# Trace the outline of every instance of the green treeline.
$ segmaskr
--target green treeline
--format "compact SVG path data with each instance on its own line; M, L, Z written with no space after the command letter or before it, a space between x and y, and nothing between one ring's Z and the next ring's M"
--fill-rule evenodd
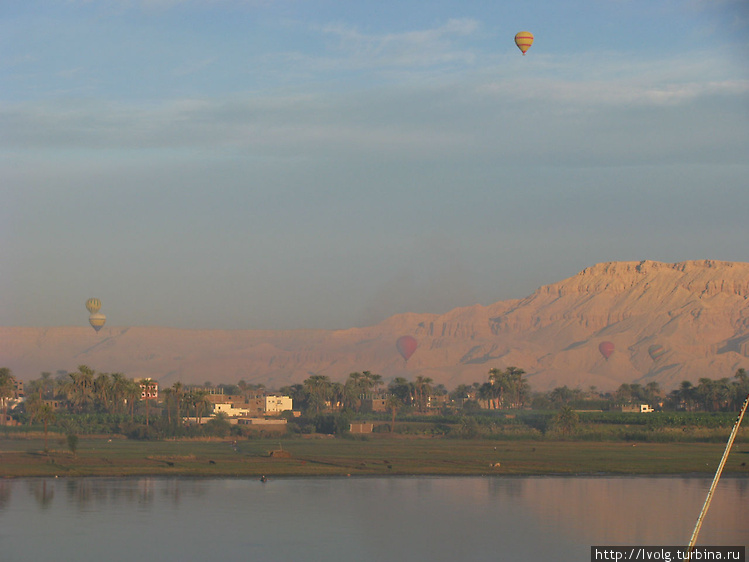
M441 437L515 439L614 439L650 441L667 440L721 440L749 391L749 377L744 369L739 369L732 378L700 379L696 386L688 381L666 394L656 382L623 384L614 392L599 392L594 386L584 390L562 386L547 392L534 392L521 368L491 369L485 381L459 385L451 391L427 377L417 376L413 381L398 376L386 384L380 375L367 371L351 373L344 382L335 382L325 375L312 375L302 382L280 388L277 393L292 397L295 412L284 412L286 434L320 433L346 435L352 421L371 421L374 433ZM121 373L98 373L82 364L75 372L44 373L24 386L24 400L17 400L19 385L8 368L0 368L0 388L6 432L37 430L69 434L121 434L131 438L150 439L181 437L269 436L273 433L231 424L224 414L213 415L210 394L258 399L266 393L264 386L245 383L188 385L179 382L159 390L152 379L131 379ZM656 411L648 413L632 413L621 410L646 405Z

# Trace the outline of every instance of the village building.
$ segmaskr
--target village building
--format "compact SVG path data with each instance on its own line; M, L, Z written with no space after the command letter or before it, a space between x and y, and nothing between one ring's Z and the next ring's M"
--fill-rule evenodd
M140 378L138 379L134 379L134 382L139 383L141 390L141 399L145 400L147 398L150 400L158 399L159 393L159 384L157 380L151 379ZM145 383L149 380L148 384Z
M648 413L656 411L648 404L638 404L636 405L631 405L621 406L621 412Z
M370 422L351 422L349 428L350 433L355 434L365 434L372 433L373 431L374 424Z
M375 396L373 397L369 397L362 399L361 403L361 407L362 411L367 412L384 412L388 411L387 397L379 396Z
M287 396L275 395L265 395L264 412L267 414L280 414L281 412L293 410L293 402L291 398Z

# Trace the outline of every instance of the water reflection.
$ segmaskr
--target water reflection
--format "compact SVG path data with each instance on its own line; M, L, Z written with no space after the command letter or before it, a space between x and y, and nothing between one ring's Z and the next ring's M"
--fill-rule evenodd
M73 506L82 511L110 506L117 507L128 505L136 505L141 508L146 509L151 505L164 499L177 508L184 493L191 497L198 497L206 494L206 487L201 480L162 479L145 477L136 479L113 479L101 478L62 479L57 481L65 490L67 497L66 505ZM54 496L53 484L48 484L47 480L41 481L31 481L30 486L36 495L42 493L45 498L45 503L51 501Z
M678 545L690 536L710 485L710 480L666 477L658 478L621 477L617 478L537 478L519 479L515 482L498 479L490 481L494 496L500 497L516 493L541 524L558 530L566 535L571 535L584 542L604 541L608 544L631 544L633 540L642 545L663 545L666 538ZM701 544L706 544L705 539L718 539L723 536L734 536L746 542L749 537L749 525L744 514L749 483L746 479L723 479L713 497L709 513L701 533Z
M55 490L53 485L48 483L46 479L40 480L33 480L29 482L29 487L32 491L39 507L45 508L50 506L54 497Z
M11 495L12 481L0 480L0 510L4 509L8 503Z
M353 559L363 562L386 559L441 560L587 560L591 544L684 544L688 539L711 480L705 478L418 478L370 478L270 479L265 485L253 479L134 478L130 479L91 478L0 481L0 541L8 558L33 559L59 558L84 560L189 559L228 557L314 560ZM749 543L749 525L742 509L749 497L749 479L723 479L720 484L701 534L700 544L733 545ZM35 530L44 525L45 542L35 541ZM132 536L141 538L133 545ZM82 555L80 544L87 545Z

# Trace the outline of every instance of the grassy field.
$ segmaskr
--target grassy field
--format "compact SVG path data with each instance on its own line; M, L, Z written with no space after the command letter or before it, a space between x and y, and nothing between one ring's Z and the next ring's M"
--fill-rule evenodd
M0 439L0 477L61 476L139 476L143 475L220 476L315 476L460 475L503 475L680 474L693 473L714 474L726 445L717 443L636 443L608 442L464 440L408 437L373 438L369 440L321 438L303 438L279 440L209 440L141 441L104 437L81 437L75 454L70 452L63 438L50 436L46 453L41 435L26 438ZM749 477L749 444L736 444L731 453L723 474ZM283 450L281 457L269 453Z

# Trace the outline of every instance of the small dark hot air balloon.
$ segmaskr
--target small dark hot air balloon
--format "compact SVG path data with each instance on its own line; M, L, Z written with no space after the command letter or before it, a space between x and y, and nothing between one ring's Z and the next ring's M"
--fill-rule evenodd
M515 42L517 46L521 51L524 56L528 50L531 46L534 38L531 32L525 31L521 31L515 35Z
M413 354L418 346L418 342L414 337L410 336L401 336L396 342L396 347L398 351L406 362Z
M615 349L614 343L608 341L604 341L599 344L599 350L606 360L612 355Z
M658 344L655 344L648 347L648 352L652 360L656 361L666 353L667 351L663 346Z

